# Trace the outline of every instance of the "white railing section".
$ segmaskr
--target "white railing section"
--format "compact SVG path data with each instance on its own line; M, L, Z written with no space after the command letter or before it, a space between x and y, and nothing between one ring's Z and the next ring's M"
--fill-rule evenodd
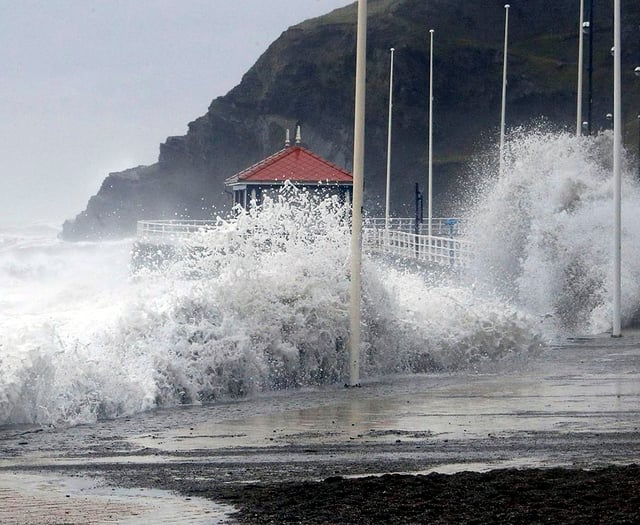
M390 220L389 229L385 229L385 218L370 218L365 220L363 227L363 249L372 253L386 254L403 258L456 267L465 266L472 257L472 243L456 237L458 221L454 219L433 219L431 231L439 234L430 236L426 235L424 224L419 230L423 233L415 234L415 219L394 218ZM142 220L137 222L137 238L139 242L163 245L172 245L183 244L193 239L196 234L214 231L218 226L217 221L197 220Z
M458 267L467 265L472 255L472 246L470 242L448 237L421 235L402 231L373 228L363 228L363 246L365 250L428 263Z
M215 230L217 226L217 222L208 220L142 220L137 222L137 240L141 242L159 244L182 244L193 236L193 234Z
M432 218L432 236L448 237L452 235L457 236L461 234L462 230L461 221L456 218ZM404 217L402 218L394 217L389 219L388 229L410 233L416 233L416 219ZM363 220L365 227L380 229L386 229L386 218L367 218ZM428 235L428 226L426 218L424 221L418 223L418 229L417 233L420 235Z

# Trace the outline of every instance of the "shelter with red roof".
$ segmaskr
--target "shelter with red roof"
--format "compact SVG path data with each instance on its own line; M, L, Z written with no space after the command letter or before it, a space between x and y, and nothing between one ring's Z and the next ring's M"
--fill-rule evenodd
M225 186L231 189L233 196L233 204L239 204L246 208L253 200L259 205L267 195L276 196L282 187L288 182L299 188L303 188L316 192L320 191L332 195L338 195L345 200L350 200L353 181L352 175L347 171L317 155L301 145L300 126L296 130L295 145L290 145L288 129L284 148L259 162L230 177L225 180Z

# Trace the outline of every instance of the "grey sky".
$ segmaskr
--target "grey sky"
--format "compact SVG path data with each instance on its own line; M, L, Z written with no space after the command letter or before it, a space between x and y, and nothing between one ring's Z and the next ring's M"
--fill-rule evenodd
M232 88L272 41L293 24L352 2L343 0L0 0L0 225L50 221L59 222L80 212L108 173L157 161L159 143L168 136L185 134L188 122L205 113L211 100Z

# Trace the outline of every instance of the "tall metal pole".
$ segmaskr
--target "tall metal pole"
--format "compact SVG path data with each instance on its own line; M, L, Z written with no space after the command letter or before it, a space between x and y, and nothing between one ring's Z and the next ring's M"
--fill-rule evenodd
M584 20L584 0L580 0L580 9L578 33L579 35L578 66L577 89L576 133L579 138L582 134L582 99L583 77L583 64L584 42L583 24Z
M414 232L415 236L420 234L420 226L423 221L423 196L419 189L419 183L415 182L415 213ZM417 240L416 245L417 247Z
M614 212L614 263L613 318L612 337L621 337L621 157L622 143L621 86L621 33L620 0L614 0L614 95L613 136L614 140L613 151Z
M431 253L432 219L433 215L432 210L433 165L433 48L434 30L430 29L430 62L429 85L429 135L428 139L429 143L428 164L428 218L429 256Z
M499 174L501 178L504 173L504 147L505 125L506 101L507 73L507 62L508 40L508 29L509 11L510 5L505 3L505 16L504 39L503 71L502 88L501 120L500 134L499 169Z
M640 112L637 114L638 130L638 181L640 181ZM637 78L640 79L640 66L636 66L634 70L634 73Z
M387 231L389 227L390 205L390 191L391 169L391 146L392 124L393 92L394 50L393 46L390 50L390 66L389 89L388 120L387 160L386 179L385 219L385 228Z
M589 17L589 46L588 69L588 104L587 127L587 135L591 135L592 131L592 115L593 93L593 36L594 32L593 19L594 4L593 0L590 0Z
M361 273L362 251L362 217L363 195L364 161L365 103L366 63L367 0L358 0L356 64L354 138L353 187L352 224L350 270L350 335L349 339L350 353L350 373L349 386L355 386L359 385L361 333Z

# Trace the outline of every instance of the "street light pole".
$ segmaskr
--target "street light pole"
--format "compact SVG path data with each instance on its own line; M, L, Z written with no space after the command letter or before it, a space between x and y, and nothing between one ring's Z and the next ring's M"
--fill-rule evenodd
M622 144L621 91L621 31L620 0L614 0L614 98L613 133L614 137L613 150L614 211L614 259L613 310L612 337L621 337L621 331L621 156Z
M505 17L504 36L503 69L502 90L501 113L500 141L499 156L499 174L501 178L504 173L504 146L505 124L506 100L507 72L507 60L508 36L509 4L505 4Z
M390 189L391 167L391 146L392 124L393 91L393 80L394 58L394 49L393 46L390 50L390 66L389 89L388 120L387 160L386 181L385 217L385 230L389 230L390 204Z
M349 386L359 386L361 332L361 274L362 252L362 217L363 195L364 159L365 104L366 62L367 0L358 0L356 60L354 137L353 187L352 222L350 270L350 335L349 339L350 355L350 371Z
M588 104L587 127L587 135L591 135L592 131L592 113L593 91L593 36L594 32L593 19L594 4L593 0L590 0L588 28L589 32L589 46L588 69Z
M577 91L577 107L576 130L576 136L581 136L582 132L582 100L583 68L583 50L584 36L583 32L584 10L584 0L580 0L580 4L579 27L578 31L579 37L578 64Z
M431 254L432 219L433 216L432 209L433 162L433 52L434 30L430 29L430 62L429 85L429 131L428 176L428 229L429 257Z
M638 181L640 181L640 114L639 112L637 116L638 126Z
M638 181L640 181L640 114L639 112L637 116L638 126ZM637 78L640 79L640 66L636 66L634 70L634 73Z

